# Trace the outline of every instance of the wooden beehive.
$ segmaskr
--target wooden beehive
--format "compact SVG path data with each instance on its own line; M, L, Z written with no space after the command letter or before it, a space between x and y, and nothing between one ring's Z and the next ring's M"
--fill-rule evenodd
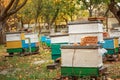
M22 48L22 41L21 43L22 38L21 37L25 36L20 34L22 33L20 32L9 32L11 33L6 33L6 45L7 49L16 48Z
M86 36L97 36L98 40L99 41L103 41L103 24L99 21L84 21L80 22L72 22L68 24L68 28L69 38L69 43L80 43L81 41L80 42L81 38L82 38Z
M99 67L103 65L102 58L101 49L97 46L77 46L67 45L63 45L61 48L61 55L62 61L61 66L66 67Z

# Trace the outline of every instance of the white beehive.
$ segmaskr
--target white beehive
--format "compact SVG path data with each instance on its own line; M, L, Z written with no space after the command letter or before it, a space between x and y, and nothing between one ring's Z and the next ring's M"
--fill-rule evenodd
M97 21L88 21L84 22L73 22L68 24L69 27L68 32L69 33L88 33L99 32L103 32L103 24L101 22Z
M61 52L61 56L62 60L61 66L68 67L101 67L103 65L102 61L102 57L101 50L100 48L85 48L78 46L71 46L67 45L69 46L62 46Z
M86 21L84 22L73 22L68 24L69 30L68 28L69 38L69 43L76 43L74 42L80 43L81 42L81 38L89 36L97 36L98 37L98 41L103 41L103 33L102 35L103 31L103 24L101 22L97 21Z
M50 35L51 42L52 44L55 43L68 43L69 41L69 35L67 34L57 34L55 35Z

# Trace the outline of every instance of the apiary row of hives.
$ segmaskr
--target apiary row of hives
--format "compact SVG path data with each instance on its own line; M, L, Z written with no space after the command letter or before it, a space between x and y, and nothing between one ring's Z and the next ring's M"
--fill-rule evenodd
M10 53L18 53L29 52L33 52L37 50L39 46L38 34L32 33L18 32L9 32L11 33L6 33L6 42L7 52Z

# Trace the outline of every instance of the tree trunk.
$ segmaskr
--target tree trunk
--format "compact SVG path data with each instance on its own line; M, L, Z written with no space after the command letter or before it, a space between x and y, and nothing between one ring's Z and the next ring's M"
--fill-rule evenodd
M89 17L92 17L93 16L92 13L93 12L90 8L89 13Z
M38 19L38 24L39 30L39 34L41 34L41 26L39 21Z
M0 44L4 44L5 42L5 33L2 27L3 27L3 23L1 21L0 24Z

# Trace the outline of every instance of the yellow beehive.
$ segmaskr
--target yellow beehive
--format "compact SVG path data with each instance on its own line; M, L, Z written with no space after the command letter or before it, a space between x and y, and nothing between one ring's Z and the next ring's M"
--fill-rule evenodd
M119 43L118 38L114 38L114 46L115 48L119 47Z
M14 48L22 48L22 42L20 41L7 41L6 43L7 49Z

